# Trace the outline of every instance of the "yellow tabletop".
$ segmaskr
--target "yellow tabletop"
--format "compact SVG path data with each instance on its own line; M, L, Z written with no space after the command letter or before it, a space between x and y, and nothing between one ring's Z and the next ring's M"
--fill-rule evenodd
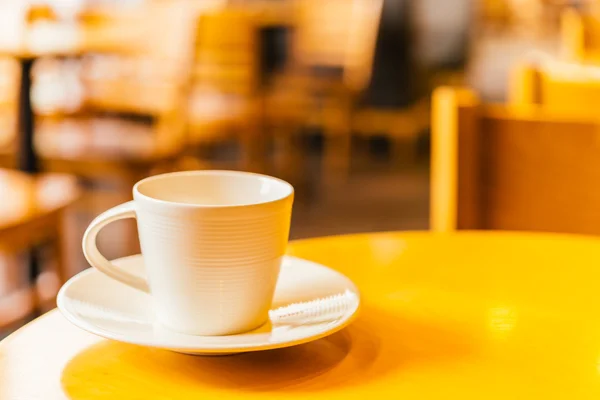
M352 278L362 291L364 306L358 319L348 328L328 338L292 348L222 357L199 357L134 346L98 338L72 326L54 310L0 342L0 400L33 399L269 399L273 398L382 399L597 399L600 395L600 239L574 236L475 232L445 235L429 233L389 233L326 238L294 242L289 253L334 267Z

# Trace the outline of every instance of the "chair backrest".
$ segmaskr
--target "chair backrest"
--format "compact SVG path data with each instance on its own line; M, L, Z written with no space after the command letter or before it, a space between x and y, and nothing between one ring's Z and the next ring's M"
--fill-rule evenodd
M192 55L192 42L195 19L188 11L190 7L184 2L149 2L130 7L123 6L108 8L93 7L83 11L78 21L77 32L81 43L82 61L78 71L71 71L62 75L78 79L84 93L80 106L88 111L117 112L157 117L181 107L177 102L188 82ZM36 77L40 77L42 81L36 80L43 89L44 72L49 71L48 82L56 81L60 74L60 68L37 68ZM60 115L68 111L60 103L53 110L51 102L38 111L44 115Z
M173 109L182 107L184 93L189 82L191 65L193 54L193 31L195 24L195 19L185 2L150 2L131 9L114 11L114 15L105 15L104 20L100 25L106 27L104 34L109 37L121 33L123 44L112 52L108 51L101 55L94 55L87 60L82 71L87 95L86 105L96 109L154 116L160 116L170 113Z
M600 60L600 19L597 15L590 13L583 13L575 9L567 8L561 15L560 32L561 38L561 49L565 58L574 61L591 61L596 62Z
M383 0L297 0L295 15L296 30L294 34L293 51L294 62L302 66L314 66L337 67L343 69L343 79L349 87L358 90L364 89L367 85L371 75L376 42L383 4Z
M196 19L185 2L147 2L134 7L100 8L85 11L80 19L83 44L90 44L89 52L84 54L76 71L63 74L70 79L77 75L80 89L74 91L81 94L82 101L65 110L64 106L57 109L39 110L40 118L48 117L55 121L70 115L103 115L110 114L136 118L151 124L159 142L164 144L159 147L166 151L183 145L185 137L186 95L188 90L193 52L193 31ZM51 85L44 92L42 85L36 85L44 80L40 71L39 79L35 79L34 94L39 94L38 98L58 93ZM71 88L77 85L66 85L62 82L63 87ZM76 96L63 96L68 100ZM94 40L86 40L87 35ZM97 52L102 47L102 53Z
M17 138L17 116L18 112L19 82L19 77L20 73L17 61L7 57L0 57L0 148L6 147L10 144L15 142Z
M260 50L258 32L255 16L249 11L233 6L223 8L200 13L196 31L194 53L194 63L192 71L192 85L203 89L246 96L256 94L260 80Z
M597 115L594 105L600 104L600 67L596 66L554 61L550 62L540 62L524 61L516 65L512 72L509 87L509 101L512 106L524 106L539 105L549 112L561 114L584 115Z
M509 5L506 0L484 0L477 2L478 10L477 8L479 18L484 25L493 25L500 26L505 25L511 20L511 11Z
M600 234L600 186L596 185L600 178L600 125L596 120L549 113L534 106L529 108L482 104L473 92L441 87L433 95L431 210L431 228L436 231L450 231L456 229L485 229L518 230L593 234Z

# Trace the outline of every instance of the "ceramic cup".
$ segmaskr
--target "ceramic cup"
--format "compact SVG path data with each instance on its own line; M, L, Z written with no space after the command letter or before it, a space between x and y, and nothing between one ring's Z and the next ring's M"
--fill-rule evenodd
M135 184L133 191L134 200L115 207L98 216L87 229L83 238L83 251L89 263L110 277L152 296L157 322L173 331L194 335L224 335L238 333L254 329L267 321L281 262L287 245L294 191L291 185L281 180L258 174L228 171L193 171L172 173L149 177ZM146 267L146 277L141 277L116 267L99 252L96 245L96 235L106 225L122 218L136 218L142 253Z

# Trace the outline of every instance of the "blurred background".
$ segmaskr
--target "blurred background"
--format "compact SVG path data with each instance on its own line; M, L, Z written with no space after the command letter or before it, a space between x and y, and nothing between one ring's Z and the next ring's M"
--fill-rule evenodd
M431 100L435 89L443 85L465 87L477 102L510 103L523 109L542 102L536 79L561 83L561 79L591 88L600 76L596 69L600 53L600 2L578 0L0 0L0 337L52 306L57 290L64 281L87 266L80 249L81 236L88 223L99 213L130 198L133 183L148 175L170 171L215 168L259 172L287 179L297 188L291 238L374 231L428 229L430 225L430 188L439 183L439 193L457 179L442 174L453 170L453 142L441 144L439 180L430 180L431 134L457 123L456 115ZM102 253L114 258L139 252L134 223L111 224L99 237ZM550 99L578 112L594 109L596 88L584 96L569 94L568 88L545 91Z

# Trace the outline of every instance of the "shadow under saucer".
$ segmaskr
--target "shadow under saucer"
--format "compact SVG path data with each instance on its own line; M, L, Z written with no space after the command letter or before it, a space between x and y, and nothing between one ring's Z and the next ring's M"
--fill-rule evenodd
M455 361L470 353L468 342L456 332L450 332L442 327L390 314L382 308L366 307L353 324L343 330L325 338L293 347L218 357L193 356L162 350L125 344L113 341L104 341L88 348L72 359L63 370L62 383L65 394L71 398L89 400L123 398L196 399L251 398L255 395L260 399L269 394L280 396L284 394L326 392L334 397L361 393L368 397L372 386L389 379L401 379L402 371Z

